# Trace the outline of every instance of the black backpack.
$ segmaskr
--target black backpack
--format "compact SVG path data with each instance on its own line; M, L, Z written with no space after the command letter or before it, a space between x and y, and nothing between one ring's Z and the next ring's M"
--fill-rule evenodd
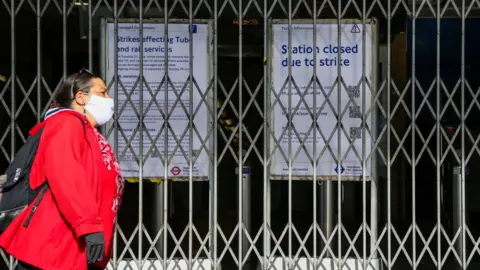
M30 136L17 153L8 168L5 175L6 181L0 185L0 233L3 233L15 218L33 202L34 203L30 213L22 226L28 226L35 211L48 189L47 181L41 186L34 190L30 188L30 172L40 141L41 136L43 132L43 126L34 136ZM79 117L78 117L81 121L85 131L84 121Z

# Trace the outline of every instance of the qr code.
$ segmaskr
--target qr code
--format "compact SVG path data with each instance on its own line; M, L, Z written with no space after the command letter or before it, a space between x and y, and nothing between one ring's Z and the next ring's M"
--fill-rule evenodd
M361 118L361 114L360 107L355 105L351 105L353 106L349 106L349 118Z
M350 139L352 140L361 139L362 137L362 127L350 127Z
M360 90L358 86L355 86L352 85L348 86L346 90L348 94L349 98L359 98L360 96Z

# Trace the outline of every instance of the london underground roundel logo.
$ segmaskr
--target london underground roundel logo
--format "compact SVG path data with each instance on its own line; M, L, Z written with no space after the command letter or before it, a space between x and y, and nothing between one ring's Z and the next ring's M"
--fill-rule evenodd
M180 174L181 170L178 166L173 166L171 169L171 171L172 175L177 176Z

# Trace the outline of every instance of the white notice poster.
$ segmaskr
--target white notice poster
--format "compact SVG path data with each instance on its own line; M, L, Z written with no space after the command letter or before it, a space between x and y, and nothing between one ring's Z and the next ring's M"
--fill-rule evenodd
M190 143L193 143L193 155L194 165L192 169L194 177L204 177L208 175L208 155L206 151L209 146L207 139L208 135L208 112L206 107L209 70L207 42L209 27L205 24L194 24L192 28L192 41L189 36L189 24L168 24L167 48L165 44L164 24L143 23L143 48L140 47L140 31L138 23L118 23L118 39L115 43L114 23L107 23L107 46L106 54L108 58L106 65L107 82L112 82L115 74L115 55L114 46L118 46L118 65L119 85L117 90L114 83L110 91L112 96L118 95L119 124L118 141L118 153L122 172L125 177L139 177L138 163L140 143L139 139L140 89L140 50L143 50L143 73L145 82L143 88L143 101L145 129L143 139L143 154L146 158L143 169L144 178L164 177L164 163L168 156L173 156L167 169L169 177L188 177L190 172ZM168 149L165 145L164 107L167 102L169 116ZM169 81L168 86L165 80L165 50L168 50L168 69ZM194 81L192 93L189 79L190 69L190 58L193 58L193 73ZM190 120L191 105L194 116L193 138L190 132ZM114 146L114 136L113 131L108 141ZM168 101L165 100L165 91L168 87ZM190 56L190 43L193 43L193 52Z
M365 168L367 180L370 175L371 132L362 131L362 100L364 92L366 102L365 113L370 110L372 94L368 85L372 85L373 72L372 53L372 25L366 24L366 42L362 43L362 24L341 24L341 47L338 43L338 24L332 24L318 24L316 32L316 47L313 46L313 26L309 24L292 24L291 57L289 61L288 24L273 24L273 56L272 73L273 91L271 101L273 113L274 137L271 141L271 149L275 149L271 173L274 179L285 179L289 172L288 157L292 157L291 173L295 179L310 179L313 174L313 160L317 160L317 180L336 180L339 172L343 180L362 180L362 136L365 136L365 145L366 157L370 157ZM316 135L317 156L313 157L313 88L313 65L317 66L316 104L318 129ZM338 74L338 65L341 65L341 75L344 82L341 86L341 105L339 111L338 104L339 87L335 84ZM287 113L293 114L291 138L292 153L289 153L289 141ZM340 120L343 127L340 138L338 137L337 118L339 114L344 116ZM362 90L362 71L364 67L367 81L365 91ZM371 117L374 112L370 111L367 120L367 128L372 131ZM291 66L292 81L290 95L288 77L290 64ZM338 168L338 161L339 138L342 165ZM289 95L291 99L291 111L288 113ZM365 46L365 67L362 60ZM338 50L342 52L341 59L338 59ZM314 49L317 53L316 61L313 54Z

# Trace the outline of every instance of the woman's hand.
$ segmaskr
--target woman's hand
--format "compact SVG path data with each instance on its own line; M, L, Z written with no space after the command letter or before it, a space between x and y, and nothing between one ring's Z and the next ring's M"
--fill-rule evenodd
M102 233L94 233L85 236L86 247L87 259L87 263L90 264L101 262L103 259L105 246L104 239L104 234Z

